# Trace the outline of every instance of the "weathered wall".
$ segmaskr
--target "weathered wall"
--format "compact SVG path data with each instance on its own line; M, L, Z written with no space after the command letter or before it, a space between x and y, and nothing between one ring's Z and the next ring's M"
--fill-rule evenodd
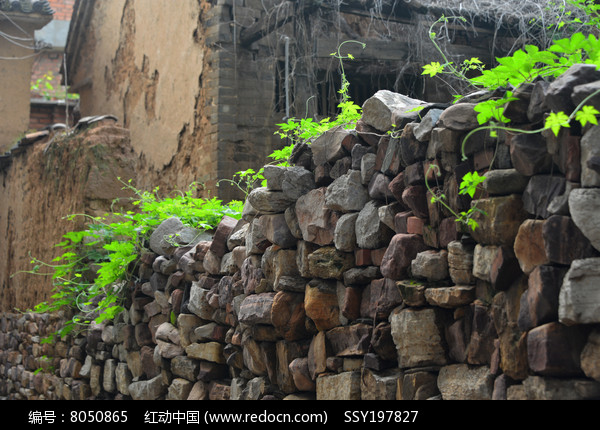
M214 160L200 159L199 154L214 154L215 143L210 140L207 120L202 113L207 109L203 83L205 78L207 48L204 43L204 29L201 25L207 5L200 2L180 2L175 9L169 1L138 2L131 0L95 1L92 19L85 31L84 46L78 50L77 68L72 68L70 80L81 99L80 109L82 116L110 113L118 117L123 126L130 130L133 147L140 159L140 188L157 186L185 189L193 181L206 182L215 180L209 167Z
M467 144L468 162L460 159L462 136L477 125L472 103L465 102L445 108L429 104L422 120L408 111L415 102L383 90L368 100L355 131L331 130L309 146L299 145L292 158L293 168L267 168L268 187L256 189L249 195L241 222L225 217L210 240L177 249L162 247L162 238L181 228L174 218L163 223L150 240L151 251L141 257L137 281L131 285L126 310L113 322L93 326L86 332L51 345L40 345L39 339L59 323L46 315L5 315L2 320L1 395L10 398L91 399L543 399L600 399L598 258L600 246L595 218L600 200L595 159L598 126L570 129L558 135L505 135L494 144L481 134ZM568 94L582 95L568 74L548 88L542 81L522 94L523 103L513 103L506 111L516 124L536 125L547 111L538 107L568 108ZM475 204L486 213L475 232L458 227L453 217L428 198L425 180L430 163L438 163L442 174L427 181L443 190L455 212ZM462 175L474 169L487 176L485 189L472 200L457 193ZM574 67L580 84L600 79L594 67ZM390 136L391 124L397 124L399 135ZM34 374L38 366L49 371Z
M231 5L204 1L185 1L174 8L169 0L148 2L116 0L95 2L89 24L79 33L73 32L72 36L80 44L71 63L70 80L81 99L81 116L114 113L131 132L132 144L141 161L139 188L185 189L195 180L206 188L205 194L216 195L227 200L241 197L234 187L217 188L217 179L231 179L235 172L264 163L273 146L273 125L276 121L271 117L274 83L270 74L273 64L253 61L254 51L238 52L233 37Z
M86 219L79 217L74 223L64 218L72 214L100 215L109 210L113 199L126 196L117 177L125 181L131 177L138 164L129 142L129 131L108 122L103 125L98 124L92 129L65 137L62 130L57 131L56 136L42 134L42 139L23 139L4 161L0 171L0 229L3 239L0 243L0 253L3 257L0 262L0 308L4 311L10 311L16 308L26 310L49 298L52 286L50 278L20 273L32 270L31 258L36 258L48 263L55 257L58 250L51 245L61 242L64 233L82 228Z

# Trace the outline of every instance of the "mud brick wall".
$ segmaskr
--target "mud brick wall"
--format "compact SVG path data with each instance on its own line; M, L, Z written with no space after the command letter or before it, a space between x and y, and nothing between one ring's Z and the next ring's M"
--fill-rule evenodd
M6 398L111 399L587 399L600 398L600 232L597 221L600 208L600 178L597 161L600 126L569 127L558 135L501 133L496 141L479 132L465 144L466 160L460 155L464 135L478 125L470 99L451 106L429 104L381 90L363 105L363 115L355 130L333 129L308 144L296 144L290 167L265 166L268 185L250 192L241 221L225 217L210 238L174 249L163 238L187 229L176 219L167 220L152 234L151 250L141 257L137 281L131 288L128 307L114 322L93 326L86 333L52 344L40 344L41 336L61 321L48 315L3 315L1 329L1 396ZM505 109L513 124L525 129L537 128L549 110L570 110L600 77L593 67L577 66L552 83L541 82L519 89L522 98ZM434 191L441 190L456 213L475 205L484 211L474 231L457 224L451 212L431 201L427 185ZM475 170L487 177L484 187L473 199L458 193L463 174ZM428 166L439 165L439 176Z

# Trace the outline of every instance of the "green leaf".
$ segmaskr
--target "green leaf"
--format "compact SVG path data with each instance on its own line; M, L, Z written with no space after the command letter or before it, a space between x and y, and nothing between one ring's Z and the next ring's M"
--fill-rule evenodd
M581 123L583 128L588 122L597 126L598 122L596 116L600 113L594 106L585 105L575 114L575 119Z
M563 112L557 112L559 113L552 112L547 116L545 123L545 127L551 129L553 133L557 136L559 132L562 127L570 127L569 122L569 117Z
M474 172L469 172L463 176L460 186L459 194L468 194L472 199L474 196L478 186L485 181L485 177L479 175L478 171L472 171Z
M433 77L439 73L442 73L445 67L438 62L433 62L424 66L423 65L423 70L422 75L430 75L430 77Z

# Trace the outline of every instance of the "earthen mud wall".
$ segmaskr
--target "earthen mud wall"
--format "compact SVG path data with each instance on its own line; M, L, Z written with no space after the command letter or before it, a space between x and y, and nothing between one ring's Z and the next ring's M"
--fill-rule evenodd
M6 314L1 318L0 395L5 398L52 399L498 399L596 399L600 397L600 295L598 287L600 178L596 162L598 126L564 128L559 135L500 133L498 140L478 131L461 150L464 135L478 126L470 99L451 106L424 103L382 90L367 101L355 130L332 129L308 145L297 144L288 167L266 166L267 186L250 192L241 221L225 217L209 239L175 249L164 246L163 238L183 228L176 218L166 221L152 234L151 247L139 260L138 280L130 286L126 310L116 319L50 345L39 341L61 323L57 315ZM577 65L553 84L541 82L521 89L521 101L507 106L506 115L523 129L538 127L549 110L565 110L585 92L585 84L600 80L596 71ZM458 193L462 176L474 170L488 178L474 198ZM472 204L486 213L478 216L475 231L457 224L453 214L468 210ZM429 198L441 189L452 212Z
M27 274L36 266L30 261L39 260L48 263L59 254L59 249L53 246L63 240L62 235L70 231L80 230L87 222L85 217L102 215L111 209L115 199L122 198L115 208L128 204L131 194L123 190L125 182L133 177L139 163L131 148L128 130L116 125L112 119L105 119L89 124L80 124L67 133L62 129L52 132L47 130L25 136L11 151L0 157L0 231L3 238L0 243L0 307L2 311L24 310L32 308L41 301L48 300L52 292L51 277ZM41 267L39 273L49 273L49 268ZM76 215L72 221L66 218L71 215Z

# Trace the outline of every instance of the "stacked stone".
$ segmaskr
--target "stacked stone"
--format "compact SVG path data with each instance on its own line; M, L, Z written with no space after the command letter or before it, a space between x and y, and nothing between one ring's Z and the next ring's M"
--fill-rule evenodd
M176 217L163 222L151 236L150 251L142 256L127 308L118 318L51 346L56 368L53 374L35 373L42 347L25 317L2 320L2 396L28 398L236 399L587 399L600 397L600 291L598 287L600 230L594 214L600 203L596 137L600 126L571 127L556 135L500 133L498 139L477 131L463 144L464 137L478 125L473 103L467 101L450 106L430 104L381 90L363 105L363 116L354 130L334 128L311 142L295 145L289 167L265 166L266 186L250 192L240 221L225 216L210 237L183 225ZM571 112L600 78L594 68L578 64L550 85L542 81L516 89L520 101L509 103L505 112L515 125L535 130L550 110ZM455 214L476 206L476 230L461 227L447 208L431 200L431 193L442 193ZM474 170L487 177L483 188L472 199L458 192L463 175Z

